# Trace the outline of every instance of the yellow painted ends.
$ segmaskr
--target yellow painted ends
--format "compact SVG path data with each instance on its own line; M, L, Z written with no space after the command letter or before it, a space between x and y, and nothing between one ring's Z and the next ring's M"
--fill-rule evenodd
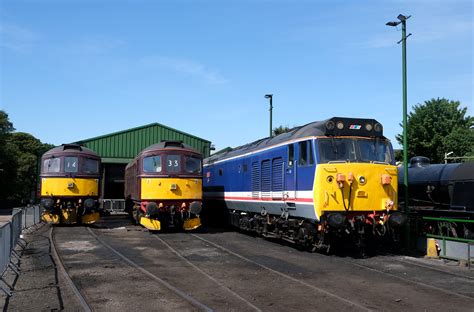
M321 164L317 166L315 177L313 193L314 199L314 207L316 215L320 217L327 211L370 211L378 211L397 210L397 188L398 180L396 167L385 164L359 163L339 163L335 164Z
M99 186L99 180L95 178L66 178L50 177L46 178L44 176L41 180L41 196L72 196L98 196Z
M141 178L141 200L154 200L158 199L163 200L176 200L189 199L202 200L202 179L198 178Z

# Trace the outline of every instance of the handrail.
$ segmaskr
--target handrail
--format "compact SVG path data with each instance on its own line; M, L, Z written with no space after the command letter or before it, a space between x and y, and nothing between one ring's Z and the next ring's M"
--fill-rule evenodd
M474 220L462 219L449 218L445 218L429 217L423 216L422 219L425 220L440 221L457 222L474 223Z

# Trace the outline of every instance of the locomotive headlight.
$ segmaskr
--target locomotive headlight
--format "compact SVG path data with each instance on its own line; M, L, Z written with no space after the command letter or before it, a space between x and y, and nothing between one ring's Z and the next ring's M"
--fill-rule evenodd
M54 205L54 200L51 198L44 198L46 199L42 199L40 204L42 204L40 205L47 209L51 209Z
M336 125L339 130L342 130L344 127L344 123L340 121L336 123Z
M158 205L154 202L148 202L146 205L146 214L149 216L158 215L159 213Z
M377 132L382 132L383 128L381 124L380 123L376 123L374 127L374 130Z
M340 213L332 213L327 216L327 221L331 227L340 228L344 225L346 219L345 216Z
M89 210L93 208L95 205L95 200L91 198L89 198L84 201L84 207Z
M189 207L190 212L196 215L199 215L202 209L202 206L200 202L195 201L191 203Z
M365 129L368 131L372 131L373 127L372 128L372 124L368 123L365 125Z
M333 130L335 128L335 124L334 121L331 120L326 123L326 128L329 130Z
M366 180L365 176L359 176L358 180L359 182L359 184L364 185L365 185L367 181Z

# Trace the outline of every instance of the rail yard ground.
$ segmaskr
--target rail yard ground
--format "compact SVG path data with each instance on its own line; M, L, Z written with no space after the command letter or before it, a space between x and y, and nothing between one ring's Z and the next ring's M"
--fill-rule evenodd
M306 252L287 245L225 229L204 229L191 233L151 233L129 221L126 216L108 216L93 226L53 227L43 224L24 236L27 243L20 260L21 274L17 277L9 270L4 278L14 289L14 295L8 299L3 295L4 310L17 311L83 310L112 311L147 310L170 311L333 311L350 310L421 311L474 311L474 270L435 260L394 255L379 255L363 259ZM70 280L63 274L61 263L69 276Z

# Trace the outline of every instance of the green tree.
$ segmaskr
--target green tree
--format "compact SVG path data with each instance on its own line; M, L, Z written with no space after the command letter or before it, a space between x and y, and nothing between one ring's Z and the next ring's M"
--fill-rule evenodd
M273 128L273 130L272 132L273 136L276 136L283 133L289 132L291 130L288 126L288 125L285 126L281 125L280 126Z
M34 198L34 192L36 191L39 163L42 154L54 146L52 145L43 143L30 134L21 132L17 132L11 134L7 141L7 145L10 147L10 151L15 157L17 165L16 167L15 178L12 183L15 185L15 191L10 195L9 199L17 202L22 200L26 200Z
M53 147L53 145L43 143L30 134L19 132L14 132L13 124L10 121L6 112L0 110L0 208L3 208L14 205L20 205L23 200L30 200L36 190L38 169L39 161L42 154Z
M443 98L438 98L427 101L422 104L415 105L412 112L408 114L408 125L407 129L408 141L408 153L409 157L418 156L425 156L430 158L433 163L441 163L444 159L444 153L452 151L455 156L466 156L473 152L474 138L474 117L466 115L467 108L462 108L459 101L453 101ZM400 134L395 137L401 145L403 141L403 134Z
M17 163L15 156L11 149L11 146L7 143L12 131L14 131L13 125L10 121L8 115L4 110L0 110L0 208L3 208L5 201L14 191L14 186L12 182L15 180Z

